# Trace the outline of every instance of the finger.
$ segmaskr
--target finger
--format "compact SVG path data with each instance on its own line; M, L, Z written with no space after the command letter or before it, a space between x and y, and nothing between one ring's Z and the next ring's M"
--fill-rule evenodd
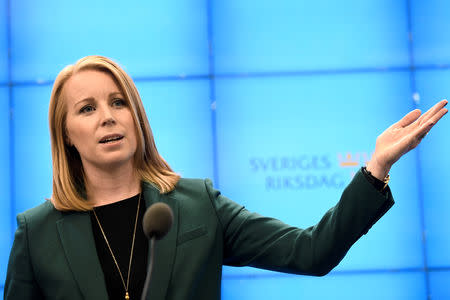
M405 127L409 125L418 119L421 114L421 112L419 109L415 109L407 114L399 121L395 124L393 124L397 127L401 127L401 128Z
M437 112L431 117L429 119L426 123L424 123L423 127L425 127L430 128L427 130L429 130L445 115L448 111L448 109L446 108L440 108L442 109Z
M417 127L417 128L413 133L413 138L417 139L420 142L428 133L431 129L448 111L449 110L445 108L441 108L438 112L433 115L428 121L421 126Z
M447 100L442 100L436 104L421 116L418 120L418 124L420 125L425 123L426 122L442 109L442 108L446 106L448 102Z
M418 126L409 134L400 140L396 147L399 157L418 146L422 140L428 133L431 129L449 110L445 108L443 108L434 115L424 126Z

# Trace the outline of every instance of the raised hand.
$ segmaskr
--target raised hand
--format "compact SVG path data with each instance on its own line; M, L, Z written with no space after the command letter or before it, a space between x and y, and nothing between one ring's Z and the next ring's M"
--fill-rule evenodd
M425 113L421 115L421 111L417 109L410 112L399 121L391 126L386 130L377 138L376 143L375 151L371 159L367 165L367 170L371 172L373 176L377 177L378 179L383 180L388 174L391 167L402 155L415 148L428 133L433 126L449 111L445 107L449 101L443 100L436 104Z

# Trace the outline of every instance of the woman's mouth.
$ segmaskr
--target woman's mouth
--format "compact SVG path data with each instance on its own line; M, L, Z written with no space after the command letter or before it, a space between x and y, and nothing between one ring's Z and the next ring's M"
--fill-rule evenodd
M117 136L108 136L103 138L98 142L103 144L112 143L118 141L124 138L122 137L124 136L120 136L116 135Z

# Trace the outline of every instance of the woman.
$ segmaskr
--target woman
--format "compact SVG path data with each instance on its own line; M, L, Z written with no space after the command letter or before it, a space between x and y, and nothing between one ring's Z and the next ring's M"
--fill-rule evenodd
M105 57L89 56L62 70L55 80L51 98L49 111L53 164L53 194L51 200L18 215L18 226L10 258L5 286L5 299L135 299L140 297L147 264L148 245L140 225L144 209L155 202L166 202L174 211L174 223L167 236L157 244L154 271L150 288L150 299L219 299L222 264L238 266L247 265L296 274L324 275L337 265L354 242L365 233L394 203L387 183L390 168L401 156L418 145L421 140L446 112L446 100L441 101L423 115L417 110L412 111L378 137L374 154L367 166L359 171L345 190L338 204L327 212L317 225L306 229L293 228L279 221L251 213L214 190L209 180L180 179L158 153L142 103L133 81L118 65Z

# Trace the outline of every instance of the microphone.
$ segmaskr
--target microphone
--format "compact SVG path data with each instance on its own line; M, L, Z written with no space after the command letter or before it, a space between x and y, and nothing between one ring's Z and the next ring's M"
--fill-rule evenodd
M144 232L148 239L154 238L158 240L162 238L167 234L171 227L173 222L173 213L170 207L166 204L162 202L158 202L150 206L145 213L143 219L143 228Z
M171 208L167 204L159 202L150 206L145 213L143 219L143 231L146 236L150 241L150 261L148 267L147 274L143 290L141 297L141 300L145 300L147 295L149 285L153 266L154 248L155 240L159 240L165 236L171 228L173 221L173 213Z

